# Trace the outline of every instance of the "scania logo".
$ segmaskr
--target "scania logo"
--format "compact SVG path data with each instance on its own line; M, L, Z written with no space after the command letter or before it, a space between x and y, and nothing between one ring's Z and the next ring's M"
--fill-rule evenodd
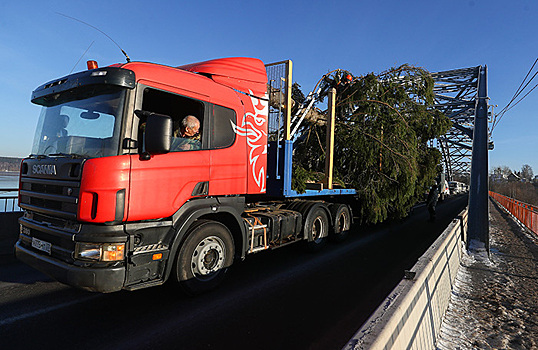
M33 174L44 175L44 174L49 175L55 175L57 174L56 170L56 166L53 164L43 164L41 165L34 165L32 166L32 170Z

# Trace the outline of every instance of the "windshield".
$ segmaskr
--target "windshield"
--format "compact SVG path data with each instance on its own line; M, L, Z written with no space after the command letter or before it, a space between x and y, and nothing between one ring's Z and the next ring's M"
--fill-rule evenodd
M117 155L119 146L119 135L121 127L121 119L124 102L125 90L116 88L103 91L103 88L93 87L90 92L88 89L72 90L55 96L55 103L43 107L38 122L32 151L32 155L50 155L55 156L68 155L86 157L101 157Z

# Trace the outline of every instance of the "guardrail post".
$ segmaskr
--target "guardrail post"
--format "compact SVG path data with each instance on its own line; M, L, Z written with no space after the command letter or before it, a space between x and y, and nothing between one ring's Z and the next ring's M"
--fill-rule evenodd
M488 188L488 118L487 113L488 109L487 102L487 66L481 66L479 74L478 97L476 106L472 150L470 191L469 194L469 209L467 249L476 250L481 250L482 244L489 256Z

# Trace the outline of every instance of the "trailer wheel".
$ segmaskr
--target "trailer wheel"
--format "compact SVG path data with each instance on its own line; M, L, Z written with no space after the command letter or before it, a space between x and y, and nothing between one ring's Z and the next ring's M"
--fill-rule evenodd
M232 236L229 230L223 225L217 222L211 221L204 221L194 227L185 240L179 249L174 267L174 275L176 280L184 291L190 295L196 295L213 289L218 286L225 277L228 267L232 265L234 256L234 244Z
M333 233L331 236L332 240L336 242L340 242L344 240L348 236L351 225L351 213L347 205L343 204L336 204L331 208L331 212L333 220Z
M313 252L319 251L326 243L326 241L329 231L329 222L327 213L323 207L319 205L315 205L310 211L307 216L305 220L304 227L304 231L307 236L308 240L308 249Z

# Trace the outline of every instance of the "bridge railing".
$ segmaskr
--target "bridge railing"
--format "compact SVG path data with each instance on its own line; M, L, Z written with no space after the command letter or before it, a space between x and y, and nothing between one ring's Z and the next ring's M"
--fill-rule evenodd
M17 212L22 210L18 205L18 188L0 188L0 213L5 212Z
M515 217L524 225L534 233L538 234L538 207L517 200L494 192L489 191L489 195L494 199L509 212Z
M404 278L393 290L347 344L342 350L367 350L435 349L440 335L443 318L448 306L460 264L464 242L467 238L468 213L466 208L451 223L410 270L404 273Z

